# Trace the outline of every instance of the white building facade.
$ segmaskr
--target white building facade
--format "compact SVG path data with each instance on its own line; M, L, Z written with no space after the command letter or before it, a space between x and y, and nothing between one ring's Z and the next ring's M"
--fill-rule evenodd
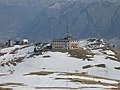
M76 39L69 39L63 38L65 39L54 39L52 42L52 49L79 49L79 41Z

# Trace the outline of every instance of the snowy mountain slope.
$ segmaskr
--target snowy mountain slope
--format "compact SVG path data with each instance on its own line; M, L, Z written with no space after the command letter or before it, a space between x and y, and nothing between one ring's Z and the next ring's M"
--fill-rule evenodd
M60 89L63 90L69 89L84 90L88 90L92 89L99 90L104 90L114 88L118 88L118 84L120 81L120 64L119 60L116 56L116 53L111 50L103 40L91 39L87 40L82 40L80 41L81 49L84 50L88 50L94 54L94 56L89 55L91 54L86 54L86 57L90 57L86 59L72 57L70 53L68 52L63 53L61 52L56 52L48 51L43 53L43 55L33 55L34 46L30 45L31 46L16 46L8 48L5 48L1 50L0 63L0 86L3 88L11 88L14 90L34 90L41 89L45 90L49 89L56 90ZM108 58L108 57L112 57L113 58Z

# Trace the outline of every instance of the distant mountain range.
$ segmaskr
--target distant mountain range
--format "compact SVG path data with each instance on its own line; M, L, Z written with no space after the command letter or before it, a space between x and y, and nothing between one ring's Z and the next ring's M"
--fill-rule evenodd
M120 1L118 0L35 0L37 1L31 0L17 0L19 1L14 0L8 1L10 0L1 0L0 5L0 32L0 38L1 40L5 40L11 38L28 38L31 40L38 41L36 40L43 41L49 41L53 38L63 37L66 33L66 29L68 25L72 35L77 38L81 38L79 39L85 38L98 37L108 39L113 39L110 41L114 42L117 41L117 45L120 37L119 33L120 33L119 28L120 30Z

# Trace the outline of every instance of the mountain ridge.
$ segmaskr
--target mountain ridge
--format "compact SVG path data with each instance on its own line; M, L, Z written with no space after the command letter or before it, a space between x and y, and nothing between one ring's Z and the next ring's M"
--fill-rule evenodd
M120 17L120 1L118 0L90 0L83 1L79 0L64 0L52 1L50 4L50 1L46 1L46 2L42 0L33 2L35 1L30 0L30 2L24 1L16 1L15 3L8 1L8 2L13 4L6 5L7 1L1 1L3 9L4 9L4 5L8 7L9 7L9 9L5 9L6 12L3 19L2 13L1 15L0 13L1 21L0 23L1 27L1 31L3 32L1 35L1 41L2 39L6 40L12 38L12 39L19 38L28 38L32 40L47 41L45 40L49 41L57 37L62 37L64 36L66 32L66 28L68 24L72 26L70 27L73 37L81 38L98 37L104 38L109 40L110 39L118 38L119 39ZM12 22L9 25L6 25L6 22ZM8 16L8 18L7 18L7 14L9 14L11 13L11 16ZM11 9L15 7L14 6L19 8L17 9ZM7 34L11 31L11 35ZM35 3L34 7L31 5ZM6 39L6 32L8 37ZM9 13L8 12L8 10L12 11ZM23 4L17 3L22 2ZM21 16L18 15L20 12ZM45 6L43 4L47 3ZM25 4L26 2L27 4L26 6ZM14 5L16 3L18 4ZM2 22L5 21L5 23ZM50 8L53 7L55 8Z
M115 23L115 25L117 24L115 22L116 20L119 20L119 18L118 17L119 16L119 8L115 11L115 13L111 12L112 14L109 14L110 13L110 11L109 12L108 15L107 15L107 13L105 13L108 10L114 9L113 11L116 9L114 7L116 7L117 8L117 4L116 3L114 4L109 2L102 2L103 3L93 2L88 5L86 7L82 7L83 9L81 12L83 11L84 14L85 16L85 13L86 13L86 16L84 20L81 20L85 22L85 24L83 24L83 26L82 25L80 25L81 27L80 28L81 28L81 31L83 31L83 36L85 36L87 30L87 32L90 32L91 33L92 30L94 34L97 34L98 33L97 30L99 26L99 29L104 28L104 27L107 27L107 29L105 29L105 32L104 29L99 31L103 31L103 33L102 34L104 35L104 38L106 35L104 35L104 32L105 34L110 32L108 32L109 31L113 33L113 31L111 30L111 27L113 27L113 30L114 30L115 27L117 28L116 26L113 27L113 25L110 25L111 27L108 26L108 25L105 24L105 26L103 27L104 23L107 21L108 24L110 24L111 23L111 21L108 21L110 20L113 19L111 15L113 14L115 14L115 15L118 14L118 16L117 17L114 17L114 20L112 20L112 23ZM61 11L58 10L58 11L57 11L58 13L56 13L56 11L55 12L53 11L52 10L50 11L50 10L48 10L48 7L45 13L43 14L44 16L43 17L41 17L41 15L40 16L41 18L44 18L43 20L41 20L41 22L39 22L39 27L42 29L42 28L44 28L44 27L40 27L44 25L44 22L45 20L49 20L45 23L46 24L45 27L47 27L47 28L45 28L45 31L47 29L48 32L50 31L47 28L49 28L48 25L50 26L53 27L53 31L55 31L54 29L56 28L52 26L55 26L53 24L55 24L55 23L59 23L59 25L62 24L61 22L65 23L66 21L64 20L65 18L64 15L63 16L61 11L62 11L65 13L64 11L66 11L67 9L64 10L64 9L61 9ZM96 14L96 16L98 16L96 19L97 20L97 22L95 22L95 20L92 20L92 19L95 19L94 17L94 15L90 15L91 14L91 11L89 11L90 9L93 8L93 10L95 9L93 6L95 6L96 5L96 8L97 6L100 6L100 8L98 8L98 10L102 10L102 8L104 9L104 7L107 7L105 11L104 10L99 12L98 15L94 12ZM76 8L75 8L76 6L75 6L76 4L78 4L78 1L76 1L77 3L74 3L74 4L70 4L70 5L68 5L68 11L70 9L72 10L72 5L74 10L76 10ZM54 23L54 21L52 25L49 25L49 24L51 24L50 18L54 20L58 20ZM75 18L73 18L74 16L70 15L71 13L73 13L73 12L68 13L68 17L72 17L72 20L74 20ZM102 22L103 25L101 26L96 23ZM99 16L98 16L100 12L103 14L102 16L99 17ZM114 37L117 34L115 33L115 35L114 36L111 36L107 38L111 38ZM59 17L59 16L56 16L57 14L61 14L61 16ZM65 26L64 25L62 27L64 27L63 29L64 29L65 32ZM84 28L81 28L81 27L84 27L85 26L86 27L84 31ZM81 9L79 8L80 6L78 5L78 10ZM81 6L84 6L85 4L82 5L81 3L80 4ZM91 28L91 30L88 31L88 27L89 29ZM78 17L82 19L83 18L83 16L82 17ZM68 23L71 23L75 21L72 21ZM48 15L47 17L45 17L45 15ZM60 18L63 19L63 21L62 20L60 20ZM116 29L116 32L118 32L118 30ZM104 7L101 6L101 5L104 5ZM43 24L43 25L40 26L40 24ZM118 13L116 13L116 11L118 11ZM49 12L53 12L49 14ZM71 18L69 18L69 22ZM87 21L85 21L85 19L87 19ZM77 22L77 23L80 23L80 22ZM90 24L87 24L87 22ZM95 26L94 26L94 23L95 23ZM75 25L73 29L75 28ZM105 22L104 19L106 20ZM106 6L107 4L108 6ZM85 9L86 11L84 11ZM52 16L51 14L53 14ZM106 14L105 16L104 14ZM49 16L50 14L51 16ZM108 16L107 18L106 16ZM57 19L56 17L58 17ZM37 25L36 27L38 27ZM77 26L77 28L79 27ZM110 30L108 30L109 28ZM72 33L74 33L73 31ZM96 11L97 9L95 10ZM80 15L77 13L77 14ZM108 19L108 20L105 19ZM111 5L113 5L111 6ZM84 13L84 12L86 12ZM48 18L46 19L46 18ZM102 19L102 18L104 18ZM120 22L118 21L118 22ZM33 24L33 25L35 25ZM57 25L59 27L59 26ZM91 27L89 28L89 27ZM77 31L77 32L79 32ZM90 34L90 35L92 35ZM95 36L93 35L93 36ZM74 4L75 4L75 5ZM110 5L110 6L109 5ZM119 7L119 6L118 6ZM109 7L110 7L110 8ZM107 8L108 8L108 9ZM44 11L43 11L44 12ZM55 13L56 13L56 14ZM54 15L55 14L55 15ZM103 16L104 15L104 16ZM109 16L110 15L110 16ZM45 18L44 17L45 17ZM102 21L103 20L103 21ZM42 22L43 21L43 22ZM94 22L93 22L94 21ZM48 23L47 23L48 22ZM48 24L48 25L47 24ZM76 24L75 24L76 25ZM86 25L86 26L85 26ZM91 26L92 25L92 26ZM61 27L61 26L60 26ZM108 26L108 27L107 27ZM95 29L95 30L94 29ZM59 31L60 31L60 30ZM62 31L62 30L61 30ZM84 33L85 32L85 33ZM47 34L46 34L47 35ZM101 36L102 36L102 35ZM88 36L89 37L89 36ZM96 37L96 36L95 37Z

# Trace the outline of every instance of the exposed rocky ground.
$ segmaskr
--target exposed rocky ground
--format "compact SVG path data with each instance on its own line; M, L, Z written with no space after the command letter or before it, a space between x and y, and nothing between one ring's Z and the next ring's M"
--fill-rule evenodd
M0 90L35 90L40 89L45 90L49 89L56 90L60 89L61 90L91 90L113 90L118 89L120 80L120 53L118 49L116 49L105 42L101 39L89 39L87 40L81 40L80 43L80 49L78 50L51 50L43 52L42 51L42 55L34 53L34 45L17 45L13 47L10 47L1 49L0 53Z

